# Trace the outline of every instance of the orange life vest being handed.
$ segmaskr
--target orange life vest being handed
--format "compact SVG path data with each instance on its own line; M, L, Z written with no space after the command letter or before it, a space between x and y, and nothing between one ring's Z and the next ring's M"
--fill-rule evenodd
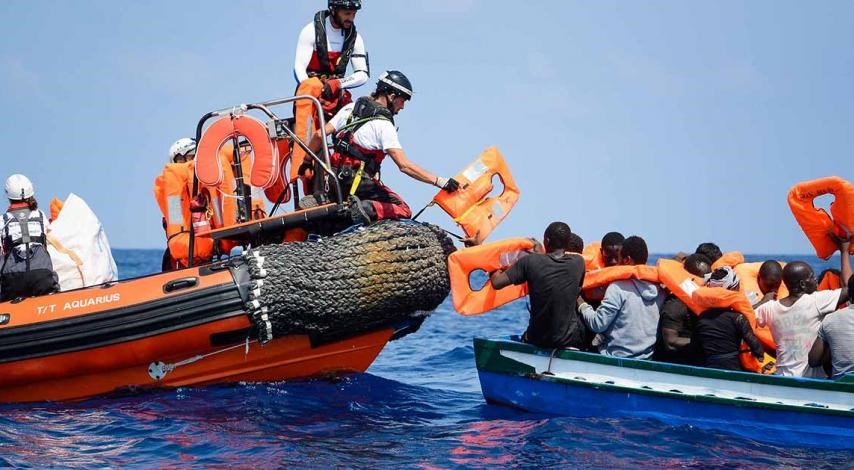
M692 294L693 303L701 310L698 314L713 309L729 309L745 316L754 332L756 331L755 313L749 301L743 292L730 290L718 287L699 287ZM744 370L769 374L774 372L774 359L765 353L761 364L743 342L739 359ZM763 341L763 346L768 346Z
M189 254L190 225L193 219L190 208L192 200L191 196L194 166L193 161L184 163L170 163L166 165L163 172L155 180L153 189L154 195L164 219L168 247L171 257L183 266L188 266ZM193 260L194 264L206 262L212 258L214 250L214 242L210 237L196 236L194 243L194 253Z
M453 178L461 185L459 189L452 193L440 190L433 200L449 214L468 236L482 242L507 215L519 198L520 192L504 159L496 147L490 147L483 152L480 157ZM495 197L488 197L494 188L493 179L496 175L504 186L502 193Z
M798 223L815 249L818 257L827 260L838 248L837 244L829 234L833 232L843 237L846 232L854 234L854 185L840 177L832 176L800 183L791 188L788 195L788 203L793 214ZM830 207L831 214L814 206L814 198L831 193L834 197L834 201ZM849 253L854 254L854 246L852 246Z
M735 251L725 253L717 260L711 266L712 270L725 266L732 267L745 262L744 256L741 252Z
M448 268L451 284L451 293L454 307L457 312L463 315L473 315L483 313L527 295L527 284L512 285L500 290L494 289L489 281L479 290L473 290L470 283L470 275L477 270L482 270L487 273L503 268L507 268L520 254L534 249L536 245L533 240L526 238L515 238L461 249L451 254L448 259Z

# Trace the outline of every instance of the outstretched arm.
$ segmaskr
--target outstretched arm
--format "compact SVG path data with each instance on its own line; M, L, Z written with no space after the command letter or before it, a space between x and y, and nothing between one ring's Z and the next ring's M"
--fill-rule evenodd
M425 170L410 160L408 158L402 149L396 148L391 148L386 150L387 153L399 168L401 172L419 181L439 187L439 178L431 173Z

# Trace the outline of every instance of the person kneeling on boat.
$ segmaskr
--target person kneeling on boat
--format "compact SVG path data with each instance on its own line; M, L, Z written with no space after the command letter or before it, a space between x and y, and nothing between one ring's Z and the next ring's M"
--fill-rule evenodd
M593 332L601 333L602 340L599 344L599 352L605 355L646 359L652 358L655 348L660 311L664 298L664 292L656 283L635 279L613 281L607 288L601 304L595 309L579 297L577 301L578 309L587 325ZM648 257L648 250L645 241L636 235L625 239L621 251L621 263L628 266L646 264Z
M753 355L757 357L760 362L764 356L764 348L756 336L748 320L743 314L727 308L705 310L698 318L695 333L695 337L704 358L703 364L705 367L729 370L742 370L739 354L742 342L746 343ZM732 268L725 266L717 269L706 276L705 287L718 287L733 291L738 291L740 283L738 276Z
M451 192L459 189L459 183L455 179L435 176L409 160L400 143L394 123L394 116L404 109L406 103L413 97L412 85L405 75L397 71L387 71L380 76L376 89L369 97L363 97L341 109L326 125L326 133L333 136L334 154L330 157L333 169L338 175L342 189L350 198L351 214L355 223L364 223L384 219L410 218L413 213L403 199L380 181L381 163L387 154L403 173L419 181L430 184ZM313 207L324 201L325 194L317 192L300 200L301 208ZM324 144L319 133L315 133L308 146L316 153ZM320 186L327 186L325 181ZM319 182L314 182L317 188Z
M59 290L58 276L54 271L52 262L47 249L47 233L49 229L49 218L39 209L34 194L34 188L30 180L24 175L14 174L5 181L5 191L10 203L9 207L2 217L2 248L3 264L0 273L0 301L11 300L20 297L28 297L53 293Z
M842 288L833 290L817 291L817 280L813 270L808 263L798 261L787 264L783 270L783 280L789 292L789 296L779 300L768 301L757 309L757 325L761 327L767 325L777 346L776 375L825 378L827 374L820 367L810 368L809 363L809 352L817 335L821 322L825 315L834 311L849 300L848 281L852 275L852 271L849 250L851 243L851 238L837 241L841 252L841 274Z
M697 317L691 312L686 304L675 295L671 293L666 298L661 310L659 326L658 342L656 346L655 360L672 363L697 365L701 363L701 355L698 349L696 342L692 340L696 327ZM698 277L702 277L711 272L711 262L705 255L694 253L686 257L683 262L684 269L691 274Z
M826 316L818 330L818 335L809 354L809 366L814 367L822 366L826 362L830 362L831 378L837 379L847 374L854 374L854 305L850 305ZM854 298L854 277L848 279L847 288L849 299Z
M506 270L498 270L491 275L490 281L495 290L527 282L530 301L530 317L528 326L523 336L524 341L542 348L582 348L584 344L585 332L583 324L573 308L574 303L579 294L584 278L584 259L578 254L569 251L581 251L577 241L573 241L572 233L568 225L562 222L554 222L548 226L544 234L544 243L546 254L532 253L520 259Z

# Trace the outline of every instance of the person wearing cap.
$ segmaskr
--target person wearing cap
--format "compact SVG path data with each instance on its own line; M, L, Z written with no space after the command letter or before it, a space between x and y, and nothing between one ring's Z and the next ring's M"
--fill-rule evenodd
M58 277L54 270L47 248L47 233L49 229L49 219L38 207L32 182L25 175L13 174L5 181L5 190L9 203L9 207L2 217L2 249L3 264L0 273L0 301L50 294L59 290Z
M409 160L400 143L393 119L413 96L412 85L406 76L398 71L389 71L382 74L373 93L346 106L326 124L326 134L333 136L334 151L330 158L333 170L338 176L342 191L349 197L351 213L354 223L364 223L384 219L410 218L413 213L403 199L380 181L381 164L387 154L403 173L417 180L451 192L456 191L460 186L454 179L436 176ZM315 206L322 202L323 193L317 192L302 199L300 205L304 208ZM309 146L315 154L325 144L318 133L312 137ZM329 187L329 181L315 181L313 186L322 188ZM329 177L322 172L315 172L320 178Z
M368 57L362 37L357 31L354 22L357 13L361 8L361 0L329 0L327 9L316 12L313 20L302 29L298 38L294 64L294 76L298 85L312 77L319 77L324 84L321 100L325 111L332 115L352 100L349 89L363 85L369 78L369 66ZM347 67L352 66L352 73L347 75Z

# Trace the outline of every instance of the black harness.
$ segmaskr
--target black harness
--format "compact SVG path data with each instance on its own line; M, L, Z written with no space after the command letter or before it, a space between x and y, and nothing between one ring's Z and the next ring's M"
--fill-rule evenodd
M30 260L32 253L29 246L33 243L38 243L45 247L47 246L47 239L44 226L43 214L39 211L36 217L30 218L31 211L27 208L13 210L3 214L3 231L2 240L3 250L6 256L4 260L3 267L5 268L6 261L13 250L20 246L26 246L23 257L26 263L26 270L30 271ZM29 221L35 221L39 222L41 234L37 236L32 236L29 232ZM16 222L21 227L21 237L14 240L8 226Z
M347 67L353 54L357 33L355 24L349 29L345 30L345 38L341 54L336 64L332 65L329 61L327 37L325 28L326 20L330 15L330 10L324 10L316 13L314 19L315 41L315 48L318 59L319 68L316 70L309 68L307 71L310 76L322 76L334 78L340 78L345 76Z
M333 137L334 149L342 155L347 156L365 163L365 171L370 177L374 177L380 170L381 159L384 154L383 150L367 150L355 143L354 136L355 132L370 121L381 119L386 120L394 124L394 119L391 111L368 96L357 99L353 111L347 122Z

